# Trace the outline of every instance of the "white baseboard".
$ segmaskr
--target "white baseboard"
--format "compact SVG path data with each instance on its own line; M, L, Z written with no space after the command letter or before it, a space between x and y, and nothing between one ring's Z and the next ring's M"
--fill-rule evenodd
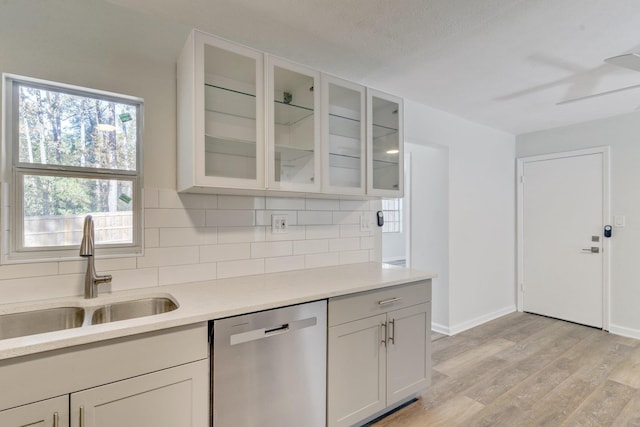
M613 334L636 339L640 339L640 330L636 329L629 328L616 325L610 324L609 332Z
M442 334L447 335L451 335L448 327L445 326L437 323L432 322L431 327L432 331Z
M516 311L516 305L511 305L501 309L469 320L458 324L448 328L449 332L448 336L449 335L454 335L482 324L498 318Z

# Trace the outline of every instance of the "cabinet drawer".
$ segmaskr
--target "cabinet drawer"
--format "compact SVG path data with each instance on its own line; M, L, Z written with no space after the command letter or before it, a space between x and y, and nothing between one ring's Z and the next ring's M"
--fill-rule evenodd
M329 300L328 313L328 322L330 327L351 321L422 303L431 301L431 281L427 280L404 285L393 286L381 289L332 298Z

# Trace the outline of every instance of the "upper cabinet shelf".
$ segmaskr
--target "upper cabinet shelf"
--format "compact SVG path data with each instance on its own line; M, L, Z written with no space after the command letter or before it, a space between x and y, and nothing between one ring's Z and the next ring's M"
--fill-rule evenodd
M320 73L315 70L194 30L182 51L178 65L178 190L185 192L273 192L281 195L307 193L335 195L402 197L402 99L371 91L360 85Z

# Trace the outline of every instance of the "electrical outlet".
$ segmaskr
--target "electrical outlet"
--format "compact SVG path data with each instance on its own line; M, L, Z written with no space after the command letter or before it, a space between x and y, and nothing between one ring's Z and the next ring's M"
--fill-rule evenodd
M370 214L367 212L362 212L360 216L360 231L363 232L370 232L372 228Z
M272 234L284 234L288 232L288 222L287 215L272 215Z

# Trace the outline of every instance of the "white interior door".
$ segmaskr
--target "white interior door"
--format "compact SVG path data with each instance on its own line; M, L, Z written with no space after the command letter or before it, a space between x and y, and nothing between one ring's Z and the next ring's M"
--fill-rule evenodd
M602 328L603 324L603 216L604 208L603 153L589 154L522 162L523 181L521 185L522 255L521 262L523 290L523 310Z

